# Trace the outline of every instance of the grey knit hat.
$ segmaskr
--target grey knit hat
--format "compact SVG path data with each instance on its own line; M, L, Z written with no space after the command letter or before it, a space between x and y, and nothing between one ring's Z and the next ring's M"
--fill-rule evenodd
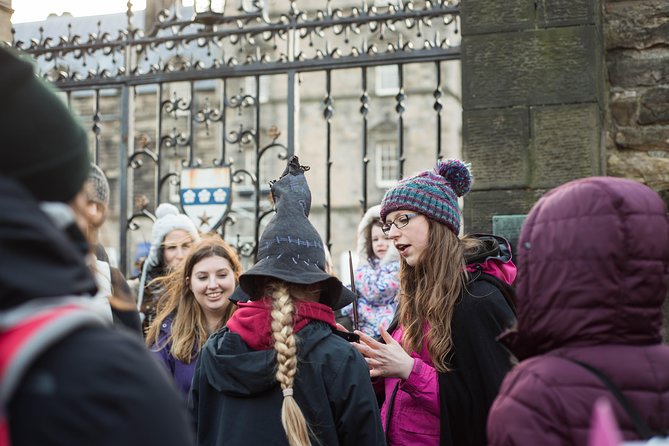
M107 207L109 203L110 189L106 176L100 167L92 163L87 181L92 185L92 189L89 194L89 199L102 204Z

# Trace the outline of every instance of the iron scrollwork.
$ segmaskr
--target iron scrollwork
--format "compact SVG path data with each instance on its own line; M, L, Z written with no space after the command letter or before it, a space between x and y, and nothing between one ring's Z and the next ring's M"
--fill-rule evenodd
M64 86L73 86L78 83L93 84L118 82L151 83L157 75L166 80L184 79L179 73L198 70L213 78L217 72L248 67L251 72L261 67L283 71L326 61L332 67L358 66L362 59L372 65L394 60L397 54L406 53L456 50L455 46L443 34L444 27L450 27L458 33L459 3L455 0L441 0L421 2L419 7L414 1L399 1L386 7L370 6L368 0L362 0L361 5L345 9L332 7L334 2L328 0L324 9L305 11L298 9L296 0L291 0L289 11L274 15L261 0L256 0L248 10L241 5L233 15L220 14L215 20L204 22L189 8L164 10L159 13L154 28L146 33L132 24L132 3L128 2L127 27L115 33L103 30L99 22L97 31L85 36L73 33L70 27L67 35L57 38L45 36L42 28L39 37L26 41L13 38L12 46L50 64L51 68L41 74ZM388 33L398 36L394 42L389 40ZM91 60L97 61L94 69L89 66Z
M153 177L153 204L158 205L165 185L177 186L179 180L178 163L191 168L203 164L193 153L198 147L198 127L209 137L212 126L221 130L214 165L226 163L226 143L237 147L239 156L255 155L255 167L243 166L232 173L232 182L252 192L254 202L236 214L235 206L218 229L223 232L241 218L253 218L253 240L236 235L238 251L246 258L253 258L263 219L272 213L269 203L261 203L261 195L267 192L260 185L261 161L271 152L284 161L294 149L290 137L288 145L278 141L281 131L271 126L264 135L260 122L259 77L292 72L317 71L392 65L430 60L456 59L460 48L444 36L458 34L459 0L395 1L384 7L371 5L372 0L360 0L350 8L335 7L339 2L326 0L323 8L299 9L297 0L290 0L288 11L271 11L263 0L236 1L238 7L225 14L199 14L188 7L160 11L152 29L143 30L135 26L132 2L128 2L125 29L107 30L100 21L92 32L76 33L70 25L63 37L47 36L43 27L36 38L13 35L12 46L36 59L40 74L67 91L107 88L117 88L126 92L138 86L158 85L156 140L152 145L141 143L138 151L130 143L123 164L136 170L146 161L153 162L154 175L137 172L136 177ZM195 82L219 80L224 84L221 104L211 104L208 97L201 104L195 99ZM122 230L138 230L140 219L154 218L145 205L122 216ZM229 96L226 91L229 80L254 76L257 83L253 95L243 92ZM334 115L334 101L329 87L323 105L323 116L329 131ZM189 82L190 94L163 95L163 87L173 82ZM364 70L364 90L360 98L360 113L364 118L365 136L370 102ZM394 98L400 126L406 100L403 87ZM444 87L439 81L433 95L435 112L441 112ZM96 104L92 130L97 142L100 136L102 116ZM365 145L363 156L364 177L369 160ZM331 161L328 142L327 175L329 182ZM174 118L173 123L163 126L163 115ZM400 172L404 160L400 151Z

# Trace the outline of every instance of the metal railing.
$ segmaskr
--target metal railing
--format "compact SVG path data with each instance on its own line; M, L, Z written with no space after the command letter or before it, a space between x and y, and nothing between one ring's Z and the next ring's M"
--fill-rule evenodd
M359 206L364 211L368 206L370 183L370 101L377 96L369 87L371 67L395 66L397 71L396 95L377 99L383 103L383 113L396 129L396 177L403 177L406 158L407 90L431 98L435 132L433 156L442 157L442 114L445 98L459 96L443 82L444 63L459 60L459 3L451 1L398 1L382 7L372 5L370 1L340 2L326 1L322 9L299 11L296 1L289 1L287 11L270 10L263 1L240 1L234 11L198 13L178 6L159 13L150 30L137 25L138 15L128 1L124 28L112 31L100 20L89 30L79 29L75 19L62 36L49 35L48 23L32 32L16 29L12 46L36 59L40 74L64 90L73 109L82 101L77 92L92 91L92 104L86 105L91 121L94 160L107 169L117 171L119 244L122 271L126 274L133 246L131 233L140 229L143 221L153 219L151 208L168 199L178 184L180 166L188 167L233 164L233 183L252 191L251 208L236 211L234 200L229 213L217 229L234 243L242 255L252 259L264 217L272 212L271 205L264 202L263 171L270 153L284 160L299 147L300 107L305 92L300 79L308 73L324 74L322 117L324 121L323 164L323 222L326 244L331 247L333 160L337 132L333 127L337 86L333 81L334 72L355 70L350 83L358 85L358 117L346 116L359 133L359 148L354 151L359 174L350 173L360 184ZM431 85L411 84L407 78L408 71L432 65ZM105 109L114 109L115 122L105 120ZM253 223L241 224L237 221L253 215ZM281 80L268 87L264 80ZM269 92L270 100L260 98ZM150 108L153 116L144 116Z

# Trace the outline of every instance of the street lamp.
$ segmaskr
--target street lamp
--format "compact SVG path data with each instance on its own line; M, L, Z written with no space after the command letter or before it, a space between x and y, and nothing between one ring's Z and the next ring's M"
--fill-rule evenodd
M224 14L226 0L195 0L195 20L206 25L212 25L220 22Z

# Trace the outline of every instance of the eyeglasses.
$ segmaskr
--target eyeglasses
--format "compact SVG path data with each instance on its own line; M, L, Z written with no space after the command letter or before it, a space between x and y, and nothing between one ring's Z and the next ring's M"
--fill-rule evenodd
M385 235L388 236L392 225L395 225L396 228L400 229L404 227L408 224L411 219L419 215L418 213L408 213L400 215L392 221L383 223L381 227L382 230Z

